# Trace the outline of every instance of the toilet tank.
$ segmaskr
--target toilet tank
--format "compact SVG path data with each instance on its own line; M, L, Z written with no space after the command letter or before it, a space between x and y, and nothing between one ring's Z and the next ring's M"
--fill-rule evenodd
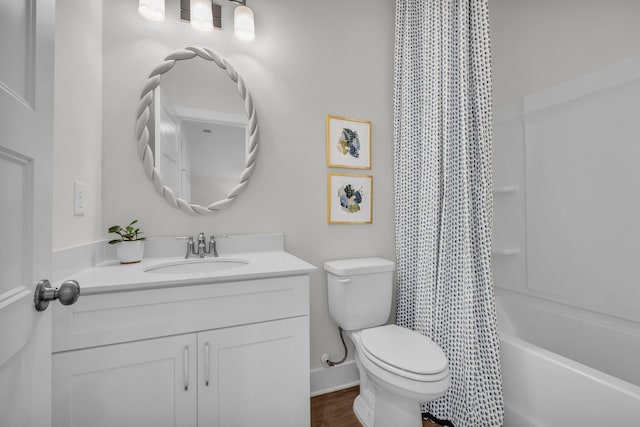
M392 298L394 262L381 258L356 258L329 261L325 262L324 268L327 273L328 293L328 304L331 317L343 330L352 331L382 325L386 323L390 315Z

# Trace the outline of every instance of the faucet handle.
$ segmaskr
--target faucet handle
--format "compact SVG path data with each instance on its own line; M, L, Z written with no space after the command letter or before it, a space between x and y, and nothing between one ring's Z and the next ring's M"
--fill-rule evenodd
M193 236L189 236L184 238L188 239L187 244L187 251L185 257L185 259L187 259L191 256L190 255L197 253L195 251L195 245Z
M214 257L218 257L219 255L217 249L216 243L216 239L229 237L226 235L213 235L213 233L210 237L209 244L209 253L213 255Z

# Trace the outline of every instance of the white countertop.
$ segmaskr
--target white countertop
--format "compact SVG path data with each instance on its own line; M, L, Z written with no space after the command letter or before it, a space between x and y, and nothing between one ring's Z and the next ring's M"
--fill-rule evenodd
M222 261L226 259L248 261L247 265L208 273L196 273L174 274L151 272L145 272L145 269L170 262L184 260L184 257L158 258L143 259L140 263L123 265L116 261L108 261L93 267L83 270L67 278L79 281L81 289L81 295L87 295L193 285L209 283L237 281L308 274L316 270L314 266L282 250L275 251L241 252L212 259Z

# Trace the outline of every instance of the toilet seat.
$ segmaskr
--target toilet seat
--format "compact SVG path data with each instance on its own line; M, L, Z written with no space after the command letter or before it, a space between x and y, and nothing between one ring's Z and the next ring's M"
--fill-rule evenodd
M360 341L362 353L366 358L379 367L394 374L411 380L423 382L432 382L441 380L449 375L447 358L442 350L429 338L417 332L394 325L387 325L364 330L360 332Z

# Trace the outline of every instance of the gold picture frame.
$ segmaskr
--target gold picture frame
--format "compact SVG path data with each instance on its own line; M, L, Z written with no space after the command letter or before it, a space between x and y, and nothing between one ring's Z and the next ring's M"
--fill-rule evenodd
M326 122L326 157L327 167L347 168L364 170L371 169L371 121L332 115L327 115Z
M372 216L373 175L369 175L336 173L328 173L327 206L327 216L328 224L372 224Z

